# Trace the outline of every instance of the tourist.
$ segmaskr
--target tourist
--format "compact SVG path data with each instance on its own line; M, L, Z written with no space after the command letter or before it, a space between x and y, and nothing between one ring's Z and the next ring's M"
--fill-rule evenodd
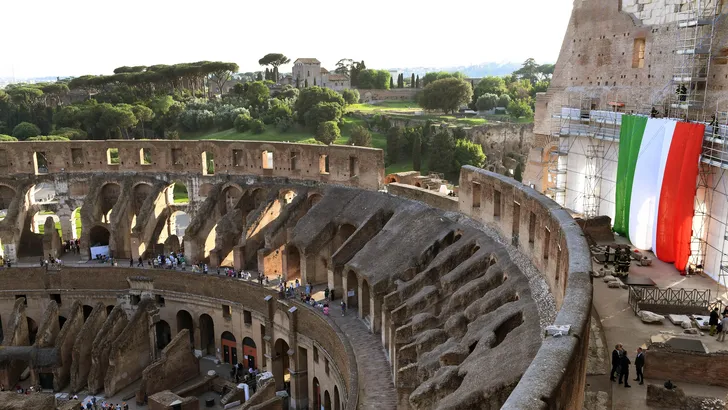
M300 286L300 283L298 277L295 281L295 287L297 290ZM728 308L727 309L728 311Z
M326 300L328 300L329 296L329 291L330 293L328 286L327 286L324 291L324 295Z
M722 325L717 340L722 342L725 341L725 336L728 331L728 315L724 315L722 320L720 324Z
M714 336L716 334L717 328L719 321L719 316L718 309L716 306L710 314L709 324L710 326L710 333L709 331L710 336Z
M341 305L342 317L345 316L346 308L346 304L342 299Z
M143 260L141 256L139 256L138 261L137 267L142 267L143 269L144 265Z
M122 404L123 406L123 410L129 410L129 407L127 403L123 402Z
M129 267L134 267L134 259L132 258L130 258L130 263Z
M642 385L644 384L644 378L642 369L644 365L644 354L643 350L640 346L637 350L637 354L635 359L635 363L637 378L633 381L639 381L639 384Z
M621 350L620 365L620 372L619 383L621 384L624 377L624 387L627 388L632 387L628 384L629 376L629 366L631 363L630 359L629 359L626 351L623 349Z
M331 289L329 295L330 295L330 299L328 300L332 301L335 300L334 291L334 289Z
M618 377L620 372L619 370L620 360L620 354L622 346L621 344L617 344L614 349L612 353L612 368L610 374L610 379L612 382L616 381L616 377Z
M311 287L310 283L307 283L305 289L306 294L309 295L311 294Z
M328 304L324 304L323 310L323 314L327 316L329 315L329 308Z

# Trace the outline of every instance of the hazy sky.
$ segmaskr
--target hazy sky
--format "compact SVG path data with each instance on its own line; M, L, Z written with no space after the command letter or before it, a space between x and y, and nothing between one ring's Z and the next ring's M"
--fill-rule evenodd
M277 1L235 0L178 1L164 0L127 0L111 2L104 0L8 0L0 2L0 15L4 15L0 48L0 77L14 77L73 76L88 74L110 74L118 66L165 64L211 60L233 61L239 64L241 72L259 70L258 60L268 52L281 52L293 60L299 57L315 57L331 70L340 58L364 59L368 68L459 66L490 62L520 62L532 56L540 62L556 62L574 0L458 0L443 2L400 0L371 0L362 2L323 0L281 0Z

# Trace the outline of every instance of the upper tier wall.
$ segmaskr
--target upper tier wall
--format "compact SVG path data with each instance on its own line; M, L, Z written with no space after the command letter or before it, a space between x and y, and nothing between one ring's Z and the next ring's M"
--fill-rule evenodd
M102 141L70 141L14 142L0 143L0 175L96 172L187 172L208 175L207 160L214 160L214 175L255 175L309 180L353 186L376 191L382 186L384 178L384 157L383 150L341 145L317 145L247 141L181 141L159 140L106 140ZM111 163L111 157L116 157L114 149L118 150L118 163ZM143 163L145 157L150 160L148 165ZM43 167L43 157L48 166Z

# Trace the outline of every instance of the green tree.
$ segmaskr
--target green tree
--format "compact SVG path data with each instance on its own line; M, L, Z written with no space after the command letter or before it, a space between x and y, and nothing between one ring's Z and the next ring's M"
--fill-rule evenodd
M335 103L339 105L342 113L345 105L344 99L342 95L330 89L319 87L310 87L301 90L298 98L295 103L294 107L297 114L297 121L302 124L306 124L306 113L317 104L325 102L330 103Z
M413 72L411 75L410 86L410 88L415 88L416 86L416 82L415 75Z
M207 72L209 72L212 76L211 80L217 85L221 93L223 89L224 84L232 79L232 74L238 71L239 67L236 63L216 62L208 62L204 67Z
M461 106L470 102L472 97L472 89L470 83L458 78L444 78L446 79L437 80L427 85L423 91L419 102L420 106L427 110L443 110L445 113L457 111Z
M279 53L269 53L259 60L259 64L262 66L273 66L273 71L270 80L271 80L277 83L279 79L278 76L278 68L282 65L288 64L291 60L283 54Z
M527 101L523 100L516 100L510 102L507 109L510 116L516 119L523 117L529 118L533 117L533 111L530 105Z
M320 142L327 145L332 144L336 139L340 137L340 131L338 126L335 121L324 121L319 124L317 130L316 134L315 139Z
M499 96L508 92L508 89L505 82L504 78L500 77L492 76L486 76L479 81L474 90L474 96L476 96L476 99L482 95L487 94L493 94Z
M367 128L360 125L357 125L352 128L348 144L357 146L366 147L371 147L371 134Z
M429 84L433 82L438 80L450 78L454 78L464 80L465 76L459 72L450 73L450 72L441 71L439 72L434 72L426 73L422 80L423 80L422 84L424 88Z
M364 70L366 70L366 66L363 60L360 62L353 61L349 70L350 82L352 87L357 87L362 88L359 83L359 74Z
M399 158L399 154L401 141L403 135L403 131L401 127L397 126L391 126L387 131L386 139L387 145L387 158L389 164L393 164L397 162Z
M65 137L66 136L54 135L50 135L48 136L38 136L30 137L26 140L29 141L69 141L69 138Z
M533 85L528 79L524 79L513 82L508 85L508 91L511 99L515 100L528 98L532 95Z
M264 80L263 76L261 72L257 72L256 77L255 76L256 81L262 81Z
M365 69L358 73L358 87L361 89L387 89L392 88L393 82L390 73L384 70L377 70Z
M508 107L508 106L512 100L508 94L502 94L498 99L497 107Z
M26 122L22 122L15 126L12 132L12 136L16 138L21 141L25 140L31 137L35 137L41 134L39 127L34 124Z
M266 66L264 74L264 79L267 80L271 80L271 78L270 73L268 68Z
M342 91L342 98L343 96L345 102L350 105L358 103L360 98L360 94L358 90L356 89L347 89Z
M440 172L450 177L454 172L455 168L455 139L446 130L442 130L432 135L432 141L431 152L434 153L429 156L429 164L428 169L432 172Z
M455 171L459 171L462 166L471 165L480 168L485 164L486 157L483 152L481 145L470 141L466 139L460 139L456 141L455 150Z
M134 115L130 105L124 104L115 105L105 104L101 104L102 112L97 125L104 131L107 139L112 132L117 132L117 135L121 137L129 138L129 128L135 126L138 122L137 118Z
M309 109L304 116L306 126L315 131L320 123L330 121L337 122L340 120L343 114L343 106L337 103L329 102L320 102Z
M479 111L488 111L496 107L498 104L499 97L497 95L488 93L480 96L477 101L476 106Z
M244 113L237 116L234 121L234 126L237 131L242 133L250 130L252 120L253 120L249 113Z
M148 107L141 104L135 104L131 109L134 115L139 122L141 126L142 134L142 138L146 138L146 129L145 124L150 122L154 118L154 114L153 110Z
M81 109L77 106L73 105L68 105L70 106L65 106L56 111L53 117L53 121L58 127L62 127L79 128L81 124L79 117Z
M520 162L516 165L516 169L515 167L513 178L519 182L522 182L523 179L522 174L522 167L520 163Z
M417 171L421 171L421 161L422 147L421 132L415 132L412 145L412 154L413 170Z
M254 107L260 107L267 102L270 96L270 89L262 81L256 81L249 84L247 91L245 93L245 97L248 102Z
M392 78L390 75L389 82L389 88L387 89L393 89L394 87L394 83Z
M415 87L415 88L419 89L420 87L420 78L418 74L416 77L415 83L414 81Z
M250 130L255 134L262 134L265 130L265 126L264 122L259 119L254 119L250 121Z

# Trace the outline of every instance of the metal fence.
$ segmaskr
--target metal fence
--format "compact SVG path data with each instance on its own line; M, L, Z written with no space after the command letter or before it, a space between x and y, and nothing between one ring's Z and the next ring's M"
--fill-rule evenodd
M648 310L655 313L666 314L685 314L689 313L704 314L708 313L711 302L711 291L707 289L672 289L668 288L664 289L653 287L630 286L628 303L636 315L641 310Z

